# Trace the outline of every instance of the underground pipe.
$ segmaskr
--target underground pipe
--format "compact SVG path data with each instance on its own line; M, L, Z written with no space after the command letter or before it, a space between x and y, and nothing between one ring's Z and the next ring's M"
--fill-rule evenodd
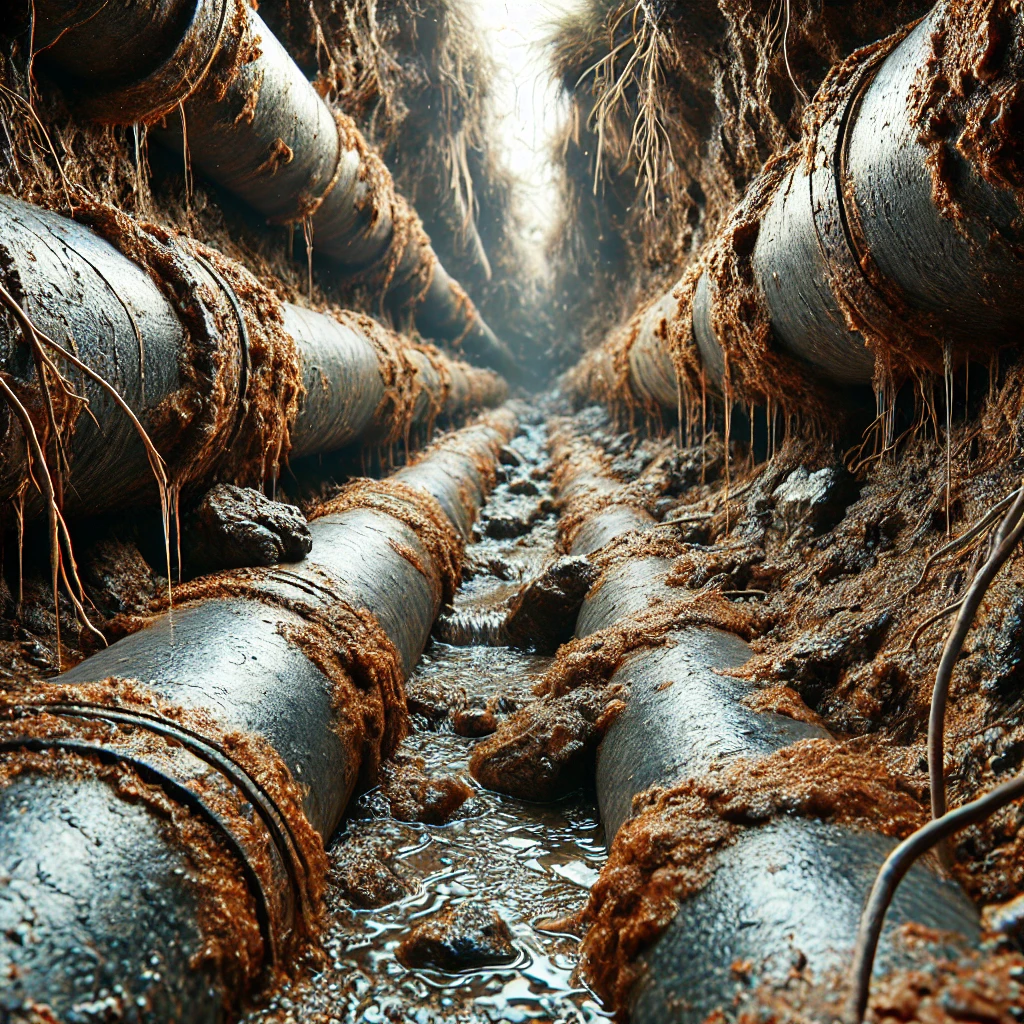
M321 508L311 524L313 554L301 563L218 574L180 589L175 608L48 683L7 689L0 696L0 865L7 895L0 902L0 968L6 980L4 1007L47 1007L56 1019L71 1021L106 1012L126 1021L224 1021L255 986L281 976L301 939L315 931L324 867L322 840L331 837L356 786L372 784L378 763L400 740L407 725L403 682L421 653L442 602L451 596L467 531L492 481L499 449L515 431L515 416L503 410L438 442L418 461L384 482L360 481Z
M634 1024L699 1023L761 984L785 985L798 958L802 970L820 980L845 970L854 947L864 895L896 841L868 830L797 815L783 815L740 825L733 840L716 851L708 879L679 902L677 911L627 969L640 971L622 1006ZM754 710L743 701L755 692L748 683L722 673L747 661L752 651L737 634L707 625L686 625L684 617L657 644L628 653L607 683L625 692L624 708L608 728L598 749L595 778L602 820L608 836L615 837L634 814L635 800L655 787L667 790L742 760L752 764L803 740L831 741L823 727L770 711ZM644 618L659 604L668 607L688 595L667 583L673 560L659 555L627 554L610 562L582 606L575 633L579 639ZM900 925L912 922L976 943L979 933L978 913L959 887L941 877L932 866L917 866L897 896L885 934L878 972L906 965L913 954L896 940ZM587 486L604 489L615 482L580 439L562 451L561 484L581 494ZM583 951L592 979L608 968L609 948L594 952L587 937ZM603 994L622 997L611 983ZM748 965L738 976L736 964Z
M409 432L504 400L506 385L491 372L457 362L427 346L414 346L368 317L344 312L335 317L281 302L236 264L184 241L139 231L124 217L103 229L136 258L132 260L86 225L0 195L0 281L42 332L77 356L114 386L140 419L169 463L172 484L194 486L225 478L257 483L274 476L281 456L325 453L353 443L389 443L406 438ZM65 366L75 389L89 400L89 413L70 407L65 428L71 471L65 506L71 513L98 512L152 498L156 489L142 443L129 419L99 386ZM10 311L0 319L0 358L12 384L36 406L38 402L31 351ZM1 493L14 495L25 478L24 441L5 409Z
M397 309L412 308L420 333L458 347L471 359L512 377L517 367L507 347L495 336L462 288L445 273L413 210L395 193L389 171L369 149L351 118L330 109L252 7L241 0L153 0L138 4L108 3L104 0L40 0L35 7L35 36L38 49L72 93L84 97L85 112L104 123L153 125L153 137L181 151L183 158L276 224L302 224L314 251L331 259L345 275L371 275Z
M793 400L793 394L757 394L762 370L733 338L757 320L750 310L759 308L771 330L769 345L812 380L827 385L871 385L916 368L942 371L945 358L963 358L973 351L985 359L1001 345L1017 343L1024 321L1016 298L1024 285L1018 192L975 156L990 143L999 154L998 119L981 120L983 137L975 139L971 111L1005 109L1005 93L1019 77L1013 53L1022 25L1015 15L994 31L1007 37L987 52L969 100L951 104L941 140L914 110L930 71L961 32L955 3L943 0L911 31L865 49L832 74L822 87L805 122L814 126L799 149L767 168L696 265L671 291L642 311L600 351L588 355L567 382L570 391L585 399L631 398L675 413L680 401L669 341L694 355L710 390L725 394L726 351L730 352L730 376L753 399ZM964 42L967 54L987 37ZM731 314L746 300L746 312L738 319Z

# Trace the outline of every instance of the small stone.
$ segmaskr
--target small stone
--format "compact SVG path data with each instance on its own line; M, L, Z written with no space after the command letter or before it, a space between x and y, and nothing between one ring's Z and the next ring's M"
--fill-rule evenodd
M377 909L405 897L411 890L410 884L396 874L388 864L392 851L382 844L366 843L353 839L340 845L337 857L331 868L330 877L341 897L356 907L367 909Z
M539 494L539 489L536 483L528 477L519 477L512 479L509 483L509 490L513 495L536 496Z
M466 902L450 908L416 925L398 946L397 958L407 969L428 968L451 973L488 966L506 965L516 961L518 954L507 925L496 912L478 903Z
M571 638L582 602L601 573L585 557L565 556L554 561L540 575L525 586L513 600L504 624L504 631L509 645L544 653L554 653L558 646Z
M524 535L530 531L531 523L528 517L505 512L499 512L485 516L482 522L484 534L489 538L502 540L515 538Z
M802 466L792 472L774 492L776 524L790 534L804 524L816 534L826 533L841 521L849 505L857 499L859 491L855 478L842 466L827 467L812 473Z
M380 775L380 788L389 803L393 817L400 821L415 822L437 826L446 824L473 794L473 788L463 779L452 776L432 776L427 773L423 759L398 755L395 760L382 765Z
M271 500L255 489L223 484L211 489L187 518L183 530L183 555L191 576L224 569L274 565L279 563L301 561L312 548L312 540L306 519L297 507Z
M498 729L498 723L493 710L489 707L467 707L456 710L452 715L452 727L456 735L472 738L478 738L493 734Z

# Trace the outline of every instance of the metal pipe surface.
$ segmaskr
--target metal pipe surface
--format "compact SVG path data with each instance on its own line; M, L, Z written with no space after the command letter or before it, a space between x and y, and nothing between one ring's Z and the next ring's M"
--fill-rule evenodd
M248 409L285 400L256 364L236 311L267 320L247 296L232 288L211 264L172 239L166 247L193 283L185 302L210 332L211 355L203 366L196 366L194 324L185 324L181 301L172 302L158 269L138 265L86 225L5 196L0 196L0 280L39 328L105 378L127 402L170 463L186 445L193 462L209 462L203 482L211 482L232 453L232 439L249 431ZM366 317L340 313L340 319L275 300L285 333L294 343L295 375L304 388L295 422L290 425L291 453L297 456L328 452L356 442L368 444L440 418L449 420L504 399L507 389L496 375L414 346ZM65 505L71 514L94 513L155 498L155 486L142 443L129 419L101 387L71 368L67 376L88 400L92 417L78 412L67 447L71 471ZM35 390L35 369L21 330L10 313L0 313L0 364L26 396ZM24 478L24 440L4 407L0 493L13 495ZM400 385L412 396L410 410L385 399Z
M510 352L488 327L467 295L445 272L412 210L395 194L389 172L367 146L351 118L330 109L253 8L240 0L154 0L135 4L110 3L105 0L40 0L35 7L36 36L49 64L83 102L87 112L104 123L152 123L154 137L178 150L206 175L275 223L304 223L315 252L331 258L345 274L361 274L373 269L397 306L411 305L420 332L426 337L458 345L469 358L511 376L518 371Z
M713 876L700 890L682 901L673 921L639 957L643 968L629 996L629 1019L636 1024L698 1024L762 982L784 984L792 973L794 950L806 958L806 970L819 979L846 966L855 943L864 896L895 841L868 831L792 816L742 828L738 839L715 854ZM755 711L742 703L752 686L721 672L742 665L752 654L748 645L735 634L705 626L683 626L671 632L665 645L639 650L627 656L608 682L623 689L625 708L609 727L598 750L595 779L600 810L609 843L632 814L634 798L654 787L668 788L739 759L759 759L804 739L831 739L826 729L771 712ZM978 942L979 914L961 890L927 865L918 865L906 880L888 919L878 971L908 964L906 949L892 942L901 924L914 922ZM612 563L585 600L577 620L576 637L585 637L649 611L653 605L679 599L678 590L665 582L673 563L664 557L626 557ZM568 465L560 472L568 489L613 488L615 479L588 460L579 475ZM752 964L752 974L739 980L733 969L738 960Z
M0 970L8 981L7 1003L46 1005L59 1020L79 1020L85 1008L112 998L124 1021L222 1021L232 1016L245 992L233 989L231 972L202 954L211 940L208 914L244 880L249 890L222 941L259 932L265 982L280 969L301 894L291 891L294 850L286 843L237 752L257 740L274 751L283 773L301 787L301 815L325 841L337 827L354 788L387 750L388 715L405 716L403 694L391 708L375 680L343 667L367 655L348 627L331 629L341 609L380 630L397 654L399 675L404 679L417 661L441 605L443 575L431 516L450 522L445 556L457 557L488 486L499 448L516 432L515 416L504 410L443 439L419 462L401 471L399 493L376 485L388 504L363 503L313 520L313 552L301 563L207 577L201 595L184 603L51 682L72 706L82 705L82 693L144 694L155 710L145 716L108 698L80 734L82 710L49 703L32 711L36 689L4 693L0 720L0 869L8 898L0 900ZM210 850L227 860L212 884L195 857ZM369 713L376 699L384 703L385 724ZM215 838L188 838L204 823ZM206 723L198 736L183 729L192 720Z
M995 352L1001 345L1018 344L1024 320L1018 297L1024 287L1022 214L1015 191L985 175L954 143L963 125L956 125L942 151L943 177L955 202L956 216L936 205L935 157L912 113L918 83L934 60L939 21L951 18L943 1L903 39L897 37L862 57L836 103L825 88L816 100L826 110L806 153L794 156L762 212L751 210L746 232L753 240L752 251L736 258L748 261L754 285L770 321L772 340L814 379L828 385L871 385L875 380L877 351L884 361L916 360L928 348L931 369L942 368L944 348L954 358L970 351ZM628 354L628 383L632 394L671 413L678 407L676 376L665 333L677 319L678 301L669 292L641 313ZM694 346L710 390L724 395L726 362L713 319L717 285L706 268L696 282L688 310L691 326L683 343ZM587 355L567 384L590 400L614 393L618 386L607 352ZM740 212L761 194L761 181L750 186ZM989 78L975 82L975 90L991 89ZM993 93L993 110L1003 102Z

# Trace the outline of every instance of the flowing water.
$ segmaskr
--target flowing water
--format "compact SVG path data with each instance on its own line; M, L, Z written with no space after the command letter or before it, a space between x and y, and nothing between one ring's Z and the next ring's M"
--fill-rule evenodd
M330 845L332 877L328 898L330 924L324 939L327 961L279 992L266 1008L249 1016L249 1024L409 1021L418 1024L474 1024L494 1021L583 1023L606 1018L593 996L574 980L578 940L543 926L580 910L605 857L604 837L591 794L581 792L555 804L535 804L485 791L474 784L474 793L444 826L397 821L381 789L364 794L353 802L345 825ZM555 527L546 474L543 427L529 425L512 444L524 461L512 461L486 507L476 541L466 549L472 570L450 613L439 623L437 635L455 643L434 639L408 682L413 728L398 752L399 759L419 757L428 776L470 778L467 766L476 739L455 734L451 709L460 706L471 718L488 710L500 715L524 703L551 659L485 643L495 639L503 602L554 553ZM403 967L395 953L413 926L449 906L475 901L496 912L508 926L515 949L514 962L454 973ZM377 875L383 874L400 898L375 909L360 909L345 898L346 865L353 863L353 851L372 860Z

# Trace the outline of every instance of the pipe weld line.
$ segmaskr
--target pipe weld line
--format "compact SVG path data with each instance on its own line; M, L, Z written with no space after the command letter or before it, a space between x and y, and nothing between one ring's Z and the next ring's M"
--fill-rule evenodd
M134 770L143 781L158 786L174 801L195 815L218 833L240 865L248 888L254 899L257 921L262 940L265 969L271 970L278 965L278 950L270 913L270 899L263 882L243 846L229 825L194 791L148 761L112 747L68 739L26 736L0 740L0 753L10 753L20 749L40 753L52 750L60 750L87 758L93 758L110 765L123 764Z
M271 794L217 742L166 717L114 706L88 702L57 703L24 703L9 709L15 718L41 713L130 725L182 745L192 754L216 770L242 793L263 821L274 843L291 882L294 898L308 920L315 911L310 902L306 885L310 868L288 818L280 809Z

